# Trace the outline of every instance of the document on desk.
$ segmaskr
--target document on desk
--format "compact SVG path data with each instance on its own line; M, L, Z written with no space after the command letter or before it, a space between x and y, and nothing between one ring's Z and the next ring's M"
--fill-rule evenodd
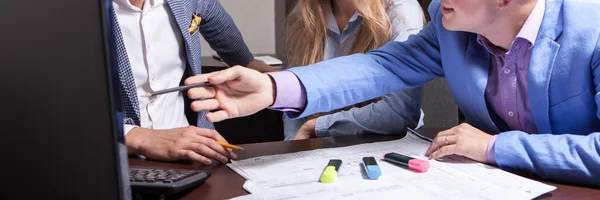
M394 152L421 159L428 159L423 156L430 143L409 132L406 137L398 140L363 144L345 147L320 149L300 152L258 157L233 162L227 165L247 180L243 187L252 195L241 196L237 199L361 199L391 198L416 199L459 199L463 200L474 199L531 199L556 189L556 187L548 185L512 174L491 166L475 162L466 158L457 156L448 157L441 161L429 160L431 166L428 172L419 173L379 160L377 161L382 173L378 180L369 180L361 166L362 157L373 156L380 159L385 153ZM343 161L335 183L325 184L318 181L321 174L330 159L339 159Z

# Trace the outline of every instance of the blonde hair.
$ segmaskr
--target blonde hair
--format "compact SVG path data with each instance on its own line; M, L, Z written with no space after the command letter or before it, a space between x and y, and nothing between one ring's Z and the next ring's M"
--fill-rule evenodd
M327 31L327 26L329 19L329 13L332 8L332 0L298 0L297 4L288 17L289 34L287 41L288 66L303 66L319 62L323 60L324 50ZM350 0L355 10L363 16L359 31L354 37L359 39L355 39L351 49L350 54L359 53L364 53L382 46L390 39L391 33L391 25L387 12L391 3L387 0Z

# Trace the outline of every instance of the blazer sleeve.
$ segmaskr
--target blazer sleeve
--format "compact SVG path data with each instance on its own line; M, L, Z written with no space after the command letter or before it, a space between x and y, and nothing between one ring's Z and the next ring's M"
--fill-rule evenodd
M353 108L347 111L338 112L333 114L322 116L316 119L315 132L318 137L334 136L351 135L355 135L365 133L388 134L404 134L407 130L407 126L414 129L417 125L421 116L420 107L423 91L423 87L414 88L397 91L384 96L380 101L369 104L361 108Z
M230 15L227 13L218 0L200 0L198 3L198 9L199 13L197 13L202 19L201 24L199 27L199 31L204 38L208 43L227 64L231 66L236 65L240 65L244 66L251 62L254 58L245 43L241 34Z
M495 158L499 167L509 170L526 170L534 172L543 178L572 183L589 185L600 186L600 132L589 133L588 135L560 134L562 135L540 134L529 134L518 131L512 131L499 134L496 139L494 148ZM591 67L595 89L595 99L596 107L600 108L600 41L599 37L592 60L592 65ZM600 109L595 112L600 119Z

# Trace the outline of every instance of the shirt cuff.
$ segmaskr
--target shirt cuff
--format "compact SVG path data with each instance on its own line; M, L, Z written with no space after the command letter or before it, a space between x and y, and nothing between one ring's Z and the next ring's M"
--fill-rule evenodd
M130 131L134 128L138 126L133 125L125 124L123 126L123 131L124 135L127 135L129 131Z
M315 135L318 137L327 137L331 136L328 130L329 128L329 123L330 117L324 116L320 117L318 117L315 122Z
M275 101L273 105L269 107L269 109L281 111L289 111L300 112L304 107L306 103L306 92L304 86L300 82L296 75L290 71L279 71L277 72L272 72L266 73L272 78L275 83L276 87L276 96Z
M489 142L487 148L487 154L486 152L488 163L496 165L495 155L494 146L495 148L495 143L497 136L498 135L496 135L492 137L492 138Z

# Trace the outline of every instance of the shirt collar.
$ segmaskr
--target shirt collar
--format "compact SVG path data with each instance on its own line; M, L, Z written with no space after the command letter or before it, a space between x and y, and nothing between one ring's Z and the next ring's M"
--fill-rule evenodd
M135 11L143 11L140 8L133 6L129 0L113 0L113 2L117 3L117 5L123 8L126 8ZM158 2L155 0L145 0L143 8L144 8L144 10L148 8L154 7L154 5Z
M545 0L537 0L536 4L528 17L525 22L523 26L517 35L513 43L520 38L525 40L529 42L530 48L534 45L542 23L545 9ZM506 52L492 44L489 40L481 35L478 35L477 38L478 43L484 46L491 54L496 55L502 55L506 53Z
M336 20L334 14L333 16L333 11L331 8L329 11L329 24L328 28L339 35L341 34ZM363 18L363 16L359 13L355 11L353 15L349 20L348 25L347 23L346 28L351 24L358 20L359 18Z
M543 19L545 8L545 0L537 0L537 2L532 11L525 22L523 26L517 35L518 38L522 38L525 39L531 43L532 45L535 44L536 38L539 32Z

